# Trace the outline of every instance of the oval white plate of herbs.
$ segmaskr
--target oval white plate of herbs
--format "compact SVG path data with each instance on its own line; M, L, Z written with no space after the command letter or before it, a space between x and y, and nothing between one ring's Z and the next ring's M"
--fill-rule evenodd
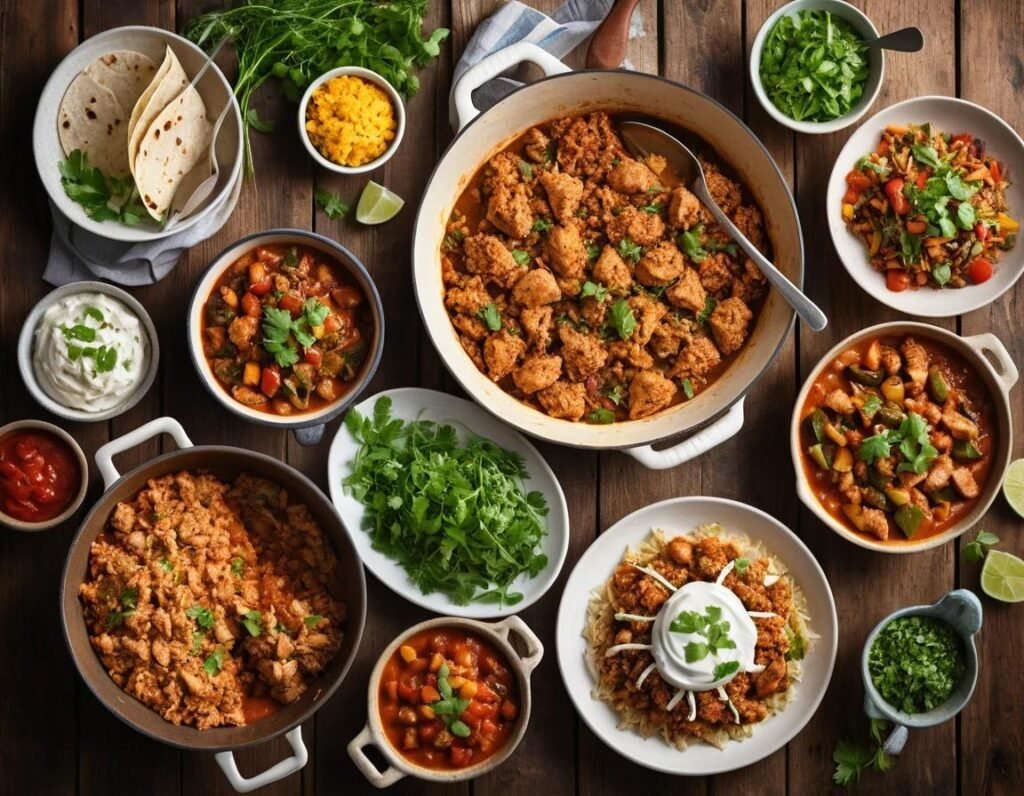
M330 497L351 534L364 565L387 587L411 602L436 613L469 618L493 618L517 613L540 599L557 579L568 549L569 519L564 494L551 468L531 443L472 402L443 393L419 388L399 388L372 395L350 410L333 440L327 461ZM467 490L460 496L448 470L437 461L451 457L454 447L464 449L473 437L485 438L500 448L473 452L475 457L495 457L509 467L510 454L522 462L524 503L495 484L492 488ZM425 421L452 429L427 443L419 438L413 445L418 457L413 461L408 455L409 437L396 435L398 428L417 421ZM436 544L420 588L401 561L407 540L420 549ZM445 568L444 557L473 562L472 570L482 577L477 581L465 574L470 568ZM518 536L530 539L531 516L545 529L536 545L515 542ZM525 570L502 589L488 575L503 575L512 566ZM381 398L391 401L387 418L374 413ZM477 523L474 518L491 513L510 518ZM363 438L378 437L377 442L361 443L351 429L358 427ZM388 542L391 527L395 527L395 544ZM382 508L369 511L363 501ZM377 534L387 544L373 544ZM464 574L455 577L448 574L452 569ZM346 484L355 471L357 482Z

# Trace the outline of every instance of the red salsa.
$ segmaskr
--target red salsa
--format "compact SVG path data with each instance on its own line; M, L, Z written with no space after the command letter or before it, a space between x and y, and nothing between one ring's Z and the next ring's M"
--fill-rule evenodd
M501 653L481 636L456 628L431 628L407 638L386 663L379 686L379 711L385 734L394 749L413 764L435 770L455 770L479 763L497 753L508 741L515 728L520 706L516 676Z
M364 293L341 264L320 250L300 245L274 244L256 247L239 258L219 278L205 303L202 324L204 354L218 382L239 403L269 414L285 416L315 412L341 399L358 377L374 334L373 321Z
M3 512L13 518L27 522L42 522L58 516L72 503L80 488L82 476L79 463L72 449L63 440L45 431L14 431L0 439L0 499Z

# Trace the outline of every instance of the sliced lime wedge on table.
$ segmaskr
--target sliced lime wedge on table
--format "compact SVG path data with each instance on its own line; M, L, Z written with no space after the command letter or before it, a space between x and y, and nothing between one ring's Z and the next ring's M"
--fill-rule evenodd
M372 225L383 223L395 217L403 207L405 201L386 188L373 181L369 181L361 194L356 211L356 220L363 224Z
M1020 516L1024 518L1024 459L1018 459L1010 464L1002 486L1004 496L1012 509Z
M1002 602L1014 603L1024 601L1024 560L1014 555L998 550L993 550L988 552L981 574L980 581L982 590L991 597Z

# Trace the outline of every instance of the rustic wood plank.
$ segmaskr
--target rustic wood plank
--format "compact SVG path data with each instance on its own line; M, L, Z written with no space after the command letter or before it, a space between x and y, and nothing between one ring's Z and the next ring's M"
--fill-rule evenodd
M807 510L801 510L800 533L822 565L833 586L839 620L840 638L835 672L828 693L814 718L789 747L789 788L793 793L820 792L831 783L833 746L841 737L867 742L867 721L862 712L863 691L859 663L863 640L880 618L899 607L934 600L954 584L954 552L949 546L914 555L911 563L902 556L872 554L835 536ZM799 378L801 384L822 354L843 337L869 325L902 317L869 297L854 284L836 256L822 215L839 209L821 206L830 169L850 131L831 135L796 137L796 186L808 264L807 284L812 298L828 301L830 326L823 334L803 333L800 339ZM883 90L872 111L911 96L930 93L951 94L955 91L954 69L949 55L955 34L952 2L930 3L926 14L913 3L894 4L870 0L860 5L880 30L894 30L907 25L919 25L925 34L926 49L914 55L888 54ZM869 773L862 780L862 788L871 792L912 792L953 793L956 779L955 726L951 722L931 730L915 732L895 768L883 777ZM952 329L952 321L938 324ZM779 420L788 422L788 410Z
M959 584L981 595L985 612L984 627L977 640L982 664L977 691L960 720L960 788L963 793L1009 794L1019 791L1024 774L1024 752L1019 733L1024 716L1024 691L1019 678L1004 676L1014 664L1015 652L1024 647L1024 628L1019 609L984 597L978 587L979 566L961 562ZM1024 114L1020 102L1024 81L1019 32L1024 21L1024 5L1017 3L959 3L960 36L959 93L963 98L980 104L997 114L1019 132L1024 126ZM1020 320L1024 311L1024 288L1021 283L990 306L964 316L961 322L962 335L991 332L1004 342L1016 364L1024 361L1024 338L1020 331ZM1024 547L1019 536L1021 521L1000 497L979 526L1001 537L1000 549L1024 556ZM1024 392L1019 385L1011 392L1013 418L1019 423L1024 414ZM1022 179L1021 164L1014 164L1010 175L1016 180ZM973 530L960 539L959 550L974 536ZM1015 456L1023 455L1019 444L1015 445ZM1018 427L1015 440L1022 438Z

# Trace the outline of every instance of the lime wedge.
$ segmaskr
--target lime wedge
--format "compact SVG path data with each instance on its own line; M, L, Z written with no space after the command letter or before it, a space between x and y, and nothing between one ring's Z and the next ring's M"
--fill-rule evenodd
M369 181L361 194L357 207L356 218L361 224L372 225L383 223L390 220L396 216L404 205L404 200L386 188L373 181Z
M991 597L1002 602L1013 603L1024 601L1024 560L1014 555L998 550L990 550L987 555L981 574L980 583L982 590Z
M1002 486L1003 493L1010 506L1019 516L1024 517L1024 459L1018 459L1010 464Z

